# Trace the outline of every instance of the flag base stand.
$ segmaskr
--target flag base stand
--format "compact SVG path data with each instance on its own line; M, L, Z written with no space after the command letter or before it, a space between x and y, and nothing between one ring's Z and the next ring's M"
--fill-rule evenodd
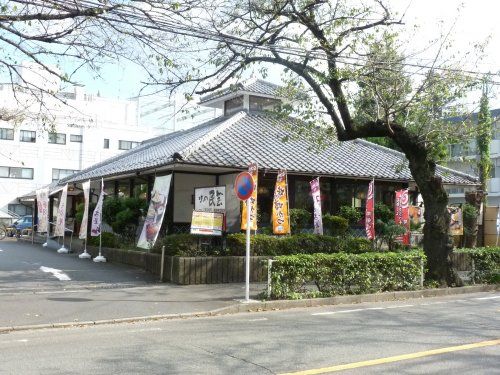
M106 262L106 258L104 256L100 255L96 256L93 260L95 262Z
M68 249L64 247L64 245L59 249L56 251L60 254L65 254L69 253Z
M89 259L91 258L91 254L89 254L86 250L86 248L83 253L79 254L79 258L82 259Z
M47 247L48 245L48 243L46 242L42 244L42 247Z

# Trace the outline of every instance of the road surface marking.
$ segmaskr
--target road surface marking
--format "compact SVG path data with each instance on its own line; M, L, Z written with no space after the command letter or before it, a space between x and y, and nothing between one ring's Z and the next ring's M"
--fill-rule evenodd
M500 295L496 295L498 296L485 297L477 298L474 299L481 300L485 300L496 299L500 298Z
M69 276L60 270L48 267L42 266L41 265L40 270L43 272L50 273L55 277L61 281L70 281L71 279Z
M247 320L250 322L261 321L266 321L269 319L267 318L259 318L255 319L251 319Z
M310 314L313 316L322 315L329 315L341 313L346 313L362 311L377 310L381 310L399 308L408 307L412 307L415 305L397 305L395 306L381 307L377 307L363 308L346 310L332 311L324 312L314 313Z
M407 304L409 305L401 305L389 306L385 308L387 309L403 308L406 307L413 307L416 305Z
M371 366L396 362L415 359L430 356L449 353L458 351L469 350L489 346L500 345L500 339L485 341L469 344L454 346L431 350L412 353L401 355L351 363L322 368L286 373L280 375L308 375L321 374Z

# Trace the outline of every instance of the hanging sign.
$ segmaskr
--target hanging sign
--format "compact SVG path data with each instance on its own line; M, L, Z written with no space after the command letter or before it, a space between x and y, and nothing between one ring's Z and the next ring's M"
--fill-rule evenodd
M258 168L256 162L249 165L248 173L249 172L253 179L253 190L249 198L250 200L250 214L251 230L257 230L257 199L258 177ZM241 218L242 216L241 229L246 231L247 223L246 225L247 209L247 201L243 199L242 205L243 205ZM238 189L237 192L238 195Z
M457 207L447 207L448 211L450 215L450 222L449 231L450 235L456 236L460 236L463 235L463 221L462 212L461 208Z
M88 219L89 203L90 187L90 180L82 184L84 196L84 209L82 221L80 226L79 237L81 239L86 239L87 237Z
M171 182L171 175L165 175L167 176L156 177L152 193L151 194L151 200L147 214L141 234L139 238L137 246L145 249L149 249L154 246L163 221L164 216L168 200Z
M68 185L66 184L62 190L58 209L57 218L56 224L54 232L54 236L57 236L64 237L65 229L66 209L67 197Z
M400 241L404 245L410 245L410 231L409 208L409 200L408 189L403 189L395 192L395 223L398 225L403 225L406 229L406 233L401 236L397 236L396 240Z
M320 186L319 177L311 181L310 180L311 194L313 199L314 211L314 234L323 235L322 212L321 203Z
M279 170L277 177L274 194L272 212L273 234L290 234L290 224L288 206L288 199L287 176L285 170Z
M100 235L101 234L102 220L102 209L104 196L105 192L104 191L104 184L102 179L101 181L101 189L97 204L93 212L91 226L91 236L96 237Z
M214 186L212 187L195 188L195 210L198 211L217 212L221 212L225 211L226 195L226 186Z
M48 217L49 195L49 191L50 190L47 188L36 190L37 201L38 215L38 221L37 232L47 232L48 228Z
M366 204L365 215L365 231L368 239L372 241L375 237L375 232L374 201L374 179L369 184Z
M217 236L221 236L224 229L224 214L216 212L212 212L198 211L194 210L192 216L191 227L190 234L206 235Z

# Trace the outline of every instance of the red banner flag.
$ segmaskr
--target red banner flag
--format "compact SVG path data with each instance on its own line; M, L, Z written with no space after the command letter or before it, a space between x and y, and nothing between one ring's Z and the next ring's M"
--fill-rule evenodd
M365 228L366 234L368 239L373 240L375 237L375 232L374 201L374 179L369 184L365 212Z
M408 189L403 189L395 192L396 196L395 201L395 222L396 224L404 226L407 230L405 234L396 238L404 245L410 245L410 236L409 205L409 200Z

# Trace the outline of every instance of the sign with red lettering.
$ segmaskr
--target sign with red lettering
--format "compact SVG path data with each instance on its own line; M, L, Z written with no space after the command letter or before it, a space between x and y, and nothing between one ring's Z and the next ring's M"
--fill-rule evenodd
M395 192L396 196L395 201L395 223L404 226L406 229L406 233L403 235L398 237L397 240L400 241L404 245L410 245L410 232L409 209L409 200L408 189L403 189Z

